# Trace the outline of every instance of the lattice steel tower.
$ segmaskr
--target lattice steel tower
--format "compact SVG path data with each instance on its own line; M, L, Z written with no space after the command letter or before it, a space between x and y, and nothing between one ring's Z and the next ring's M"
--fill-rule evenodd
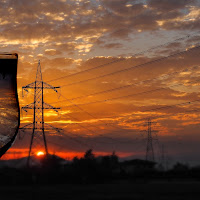
M56 111L57 113L60 108L56 108L44 102L44 89L51 89L58 93L57 89L61 87L55 87L43 82L41 68L40 62L39 60L38 64L35 82L34 82L22 87L22 97L23 95L23 91L27 91L28 93L28 89L33 89L34 91L34 102L25 106L21 107L26 113L28 109L32 109L33 111L33 123L28 124L21 128L24 129L32 129L32 132L30 144L28 158L27 163L29 166L30 156L35 153L33 152L36 150L41 150L45 152L47 156L48 154L47 141L46 142L45 129L47 125L49 127L47 128L58 130L58 129L44 122L44 110L47 109L52 109ZM41 143L43 144L38 144ZM35 147L36 149L33 148Z
M147 125L148 127L147 143L146 152L146 160L151 161L155 161L154 154L153 144L153 140L151 126L152 124L151 119L148 119Z

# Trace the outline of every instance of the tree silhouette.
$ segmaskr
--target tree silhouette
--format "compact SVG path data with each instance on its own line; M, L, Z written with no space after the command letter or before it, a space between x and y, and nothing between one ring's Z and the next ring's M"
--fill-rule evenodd
M94 150L90 149L86 151L84 155L84 159L93 160L95 159L95 155L91 152Z

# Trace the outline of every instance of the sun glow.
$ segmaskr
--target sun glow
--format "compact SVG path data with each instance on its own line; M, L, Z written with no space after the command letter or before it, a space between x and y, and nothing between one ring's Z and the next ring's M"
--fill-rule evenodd
M40 151L39 151L35 154L38 156L43 156L44 154L44 152Z

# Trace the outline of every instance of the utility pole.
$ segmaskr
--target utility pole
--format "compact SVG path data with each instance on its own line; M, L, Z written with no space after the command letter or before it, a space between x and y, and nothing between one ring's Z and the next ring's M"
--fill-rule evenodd
M146 154L146 160L151 161L155 162L153 161L155 161L154 154L153 143L152 130L151 126L152 124L151 119L148 119L147 124L148 128L147 133L148 131L147 139Z
M57 131L59 131L59 129L55 128L52 126L44 122L44 110L47 109L51 109L56 111L57 113L59 108L54 107L44 102L44 90L47 89L51 89L58 93L57 89L61 87L55 87L43 82L41 68L40 62L39 60L37 70L36 77L35 81L27 85L22 87L22 97L23 95L23 91L24 91L28 92L29 88L34 90L34 102L25 106L21 107L26 113L30 109L34 110L33 111L33 122L29 124L28 124L21 128L22 130L27 129L32 129L31 139L29 149L28 157L27 161L27 165L30 166L30 157L35 154L36 153L34 152L39 150L45 152L46 156L48 156L48 151L47 142L46 138L45 133L46 126L51 129L53 129ZM39 147L39 143L40 141L41 145Z

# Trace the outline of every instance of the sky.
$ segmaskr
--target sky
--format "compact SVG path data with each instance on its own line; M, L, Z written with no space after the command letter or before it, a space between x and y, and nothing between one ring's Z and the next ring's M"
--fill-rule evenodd
M200 141L199 130L199 89L200 59L199 55L200 27L200 0L194 0L94 0L36 0L32 1L20 0L1 0L0 5L0 42L1 52L15 52L19 54L17 79L20 108L33 102L33 91L25 92L22 99L22 87L35 81L37 66L40 59L43 81L53 86L60 86L59 93L49 90L44 93L45 102L55 107L60 107L59 113L49 110L45 111L45 122L63 130L59 133L51 131L46 131L49 151L56 154L69 159L76 155L81 156L87 149L92 148L97 155L111 154L114 150L120 157L134 158L138 157L145 158L147 138L147 120L151 119L153 141L156 159L160 158L160 146L164 146L166 157L170 160L199 164L199 145ZM20 132L18 138L13 146L3 158L7 158L25 156L28 151L30 140L30 131ZM30 111L21 113L21 127L32 121L34 114Z

